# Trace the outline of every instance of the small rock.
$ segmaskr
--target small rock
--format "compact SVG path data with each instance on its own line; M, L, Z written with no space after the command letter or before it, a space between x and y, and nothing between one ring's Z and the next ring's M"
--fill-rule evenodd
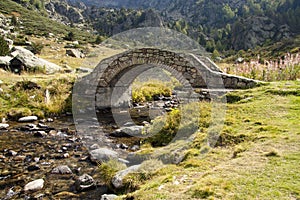
M50 172L53 174L72 174L72 172L70 168L66 165L62 165L60 166L59 166L55 168Z
M90 175L86 174L85 174L81 176L76 179L75 183L75 187L77 191L83 191L89 189L90 189L96 186L96 182L94 180Z
M45 125L46 124L39 123L38 126L39 128L48 129L49 129L49 126Z
M47 135L48 134L44 131L38 131L34 133L34 137L46 137Z
M8 155L11 156L16 156L18 153L17 152L13 150L9 150Z
M63 154L64 159L65 158L69 158L70 157L69 153L64 153L66 154Z
M123 179L127 174L135 172L139 169L141 165L134 165L132 166L131 166L124 170L122 170L118 172L117 173L113 178L112 181L113 186L118 189L122 187L123 187Z
M44 186L44 181L43 179L39 179L34 181L33 181L25 185L24 190L26 192L30 191L34 191L41 190Z
M128 145L127 145L123 143L119 144L117 144L116 147L122 149L128 149L129 148Z
M27 169L29 171L35 171L40 170L40 167L37 165L30 165L32 166L28 166Z
M76 72L79 73L89 73L93 71L92 69L88 68L78 67L80 68L76 68Z
M26 116L28 117L23 117L18 120L18 122L28 122L37 121L38 119L38 117L36 116Z
M129 127L137 125L136 124L132 122L127 122L122 126L125 127Z
M133 151L137 151L141 148L137 145L135 145L131 147L130 150Z
M47 122L54 122L54 119L50 118L47 118Z
M57 131L55 130L51 130L49 133L50 136L56 136L57 135Z
M10 188L6 195L7 196L3 199L11 199L14 195L18 194L12 190L14 189L12 188Z
M119 154L115 151L105 148L99 148L101 149L97 149L90 151L90 155L91 161L95 162L97 161L104 162L109 160L110 159L117 159L118 155Z
M14 159L12 160L17 161L24 161L26 158L26 156L22 156L21 155L14 157Z
M99 149L101 147L97 144L93 144L90 148L92 150Z
M118 196L113 194L104 194L101 196L101 200L113 200L117 198L118 198Z
M0 124L0 130L5 129L7 129L9 126L9 124L1 123Z

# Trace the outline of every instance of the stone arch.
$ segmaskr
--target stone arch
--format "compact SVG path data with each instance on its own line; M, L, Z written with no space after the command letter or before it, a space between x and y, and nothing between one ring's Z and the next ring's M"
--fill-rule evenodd
M129 84L122 85L122 82L116 85L122 76L133 69L144 65L161 67L171 72L180 82L190 86L193 88L225 89L231 89L250 88L257 85L257 81L243 77L235 76L223 73L215 64L205 57L198 57L192 54L179 53L171 51L152 48L142 48L130 50L125 52L111 57L102 61L95 69L96 74L99 74L96 95L98 100L100 100L96 107L110 107L111 101L112 90L120 86L117 99L121 98L122 95L126 93L126 88L128 89Z

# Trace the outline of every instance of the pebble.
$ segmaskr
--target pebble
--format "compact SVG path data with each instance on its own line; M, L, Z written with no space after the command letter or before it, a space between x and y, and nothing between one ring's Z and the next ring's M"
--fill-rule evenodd
M39 179L34 181L33 181L25 185L24 190L26 192L30 191L34 191L41 190L44 186L44 181L43 179Z

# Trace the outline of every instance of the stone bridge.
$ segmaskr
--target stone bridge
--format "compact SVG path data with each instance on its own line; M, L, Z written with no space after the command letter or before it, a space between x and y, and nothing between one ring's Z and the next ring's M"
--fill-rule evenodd
M224 73L207 57L198 57L193 54L178 53L171 51L152 48L142 48L138 49L133 49L111 57L100 62L88 78L93 80L89 82L95 82L97 83L95 95L96 95L96 107L99 108L115 106L127 104L130 99L130 85L138 75L147 70L154 67L159 67L171 72L172 75L180 81L184 88L200 88L208 90L245 89L255 87L258 83L257 81L238 76L231 75Z

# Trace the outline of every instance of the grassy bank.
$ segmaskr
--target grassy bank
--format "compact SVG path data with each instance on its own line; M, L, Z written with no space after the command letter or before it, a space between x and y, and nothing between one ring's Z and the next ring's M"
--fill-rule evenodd
M53 116L68 112L71 112L71 93L73 84L75 80L74 75L61 74L52 75L34 74L24 74L21 76L8 73L9 72L0 71L0 79L3 83L1 84L0 103L0 118L7 118L11 120L16 120L20 117L31 115L36 115L41 118L48 116Z
M300 129L299 125L300 117L300 81L291 82L278 82L257 88L243 91L237 91L227 95L230 101L227 105L227 111L224 126L215 147L207 148L207 152L203 154L203 135L207 134L207 129L204 122L211 119L204 114L201 118L200 128L183 162L178 165L166 165L161 169L153 170L145 176L144 172L127 176L125 185L130 193L121 198L148 199L270 199L300 199L299 185L300 181L299 169L300 157ZM142 151L158 150L160 147L154 148L147 144L145 144Z

